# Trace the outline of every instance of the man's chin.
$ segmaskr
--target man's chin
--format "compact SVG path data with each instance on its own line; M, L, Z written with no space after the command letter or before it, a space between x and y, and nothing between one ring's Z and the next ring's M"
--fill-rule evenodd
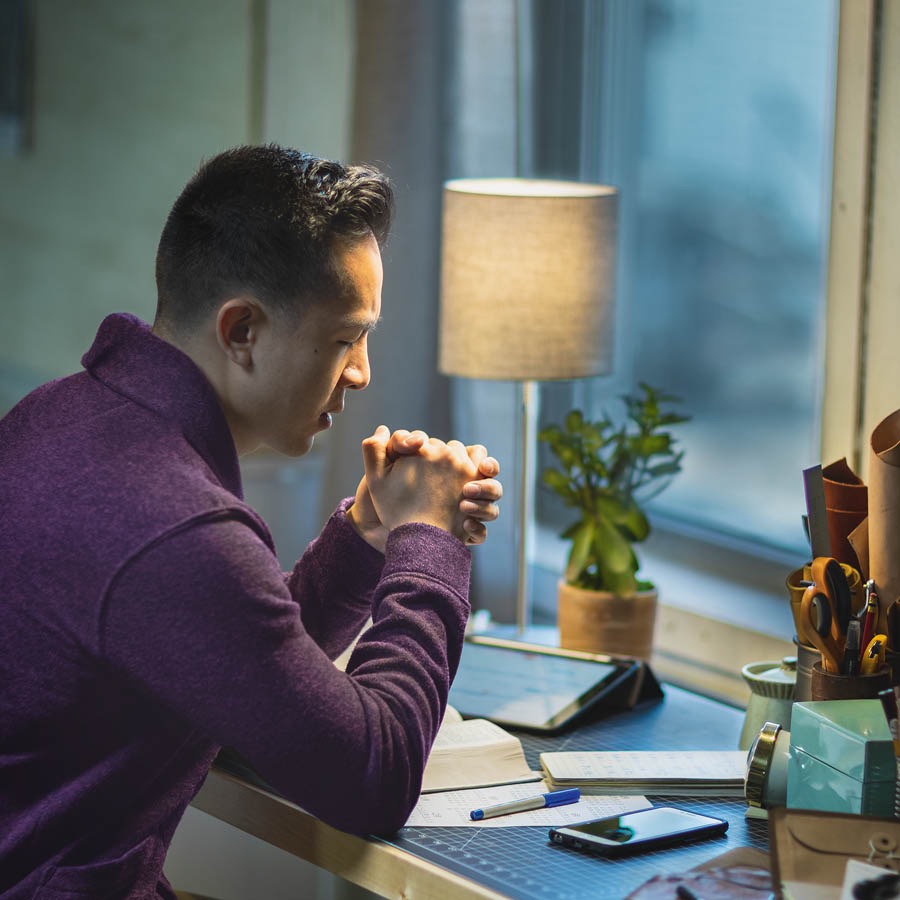
M268 449L285 456L293 458L301 457L309 453L313 446L315 435L305 435L293 441L280 440L280 441L267 444Z
M295 458L303 456L310 452L314 444L315 436L310 436L303 439L301 443L291 448L286 454L287 455Z

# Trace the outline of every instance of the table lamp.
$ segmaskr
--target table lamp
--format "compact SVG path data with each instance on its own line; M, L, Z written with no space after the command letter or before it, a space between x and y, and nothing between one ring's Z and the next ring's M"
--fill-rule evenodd
M520 635L530 623L530 593L528 581L529 527L533 514L534 460L537 425L537 382L602 375L611 372L613 340L618 191L608 186L575 182L514 178L450 180L444 185L438 370L446 374L471 378L515 381L521 385L521 488L519 513L516 618Z

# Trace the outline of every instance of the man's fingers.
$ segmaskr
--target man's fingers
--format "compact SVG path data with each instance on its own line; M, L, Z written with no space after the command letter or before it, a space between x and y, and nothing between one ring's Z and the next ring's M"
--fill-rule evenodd
M495 477L500 474L500 465L497 459L488 455L487 449L482 445L469 445L466 449L471 460L477 467L481 475L488 478Z
M463 523L463 527L466 533L465 543L471 545L481 544L486 540L487 534L487 529L485 525L472 518L466 518Z
M487 458L487 451L486 446L479 444L465 446L466 451L470 459L476 467L480 467L481 463Z
M494 502L498 501L502 498L503 492L502 483L492 478L488 478L467 482L462 489L462 494L465 499L474 501L483 500Z
M460 511L468 517L479 520L483 522L494 521L499 517L500 512L499 507L496 503L485 501L462 500L459 505Z
M496 477L500 472L500 462L493 457L488 456L479 464L479 472L487 477Z
M420 430L412 432L405 429L398 429L391 434L388 446L388 454L391 459L401 455L412 455L419 452L422 447L428 440L428 435L424 432Z
M449 440L446 445L449 450L454 454L459 461L468 464L471 462L471 457L466 446L457 440ZM477 467L477 463L475 463L476 469Z

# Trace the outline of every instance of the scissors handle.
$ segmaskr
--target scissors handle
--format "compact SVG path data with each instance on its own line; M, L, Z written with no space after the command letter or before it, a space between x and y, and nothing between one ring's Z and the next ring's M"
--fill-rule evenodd
M839 562L831 557L818 557L812 561L811 572L815 588L818 593L824 594L831 608L832 617L831 626L831 637L839 643L844 640L852 613L852 596L847 579Z
M825 595L817 591L814 584L805 592L801 602L801 624L805 639L820 652L823 670L831 674L840 674L843 655L842 643L833 637L833 626L831 604Z
M817 636L818 618L818 609L812 610L812 599L815 595L814 586L809 586L801 599L801 614L797 623L798 636L801 642L809 646L814 646L814 640Z

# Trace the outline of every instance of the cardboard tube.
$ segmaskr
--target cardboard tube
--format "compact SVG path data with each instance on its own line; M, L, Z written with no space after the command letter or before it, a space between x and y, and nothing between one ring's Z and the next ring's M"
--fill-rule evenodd
M886 623L886 611L900 596L900 409L883 419L871 434L870 452L868 535L869 577L874 579L881 609L880 626Z

